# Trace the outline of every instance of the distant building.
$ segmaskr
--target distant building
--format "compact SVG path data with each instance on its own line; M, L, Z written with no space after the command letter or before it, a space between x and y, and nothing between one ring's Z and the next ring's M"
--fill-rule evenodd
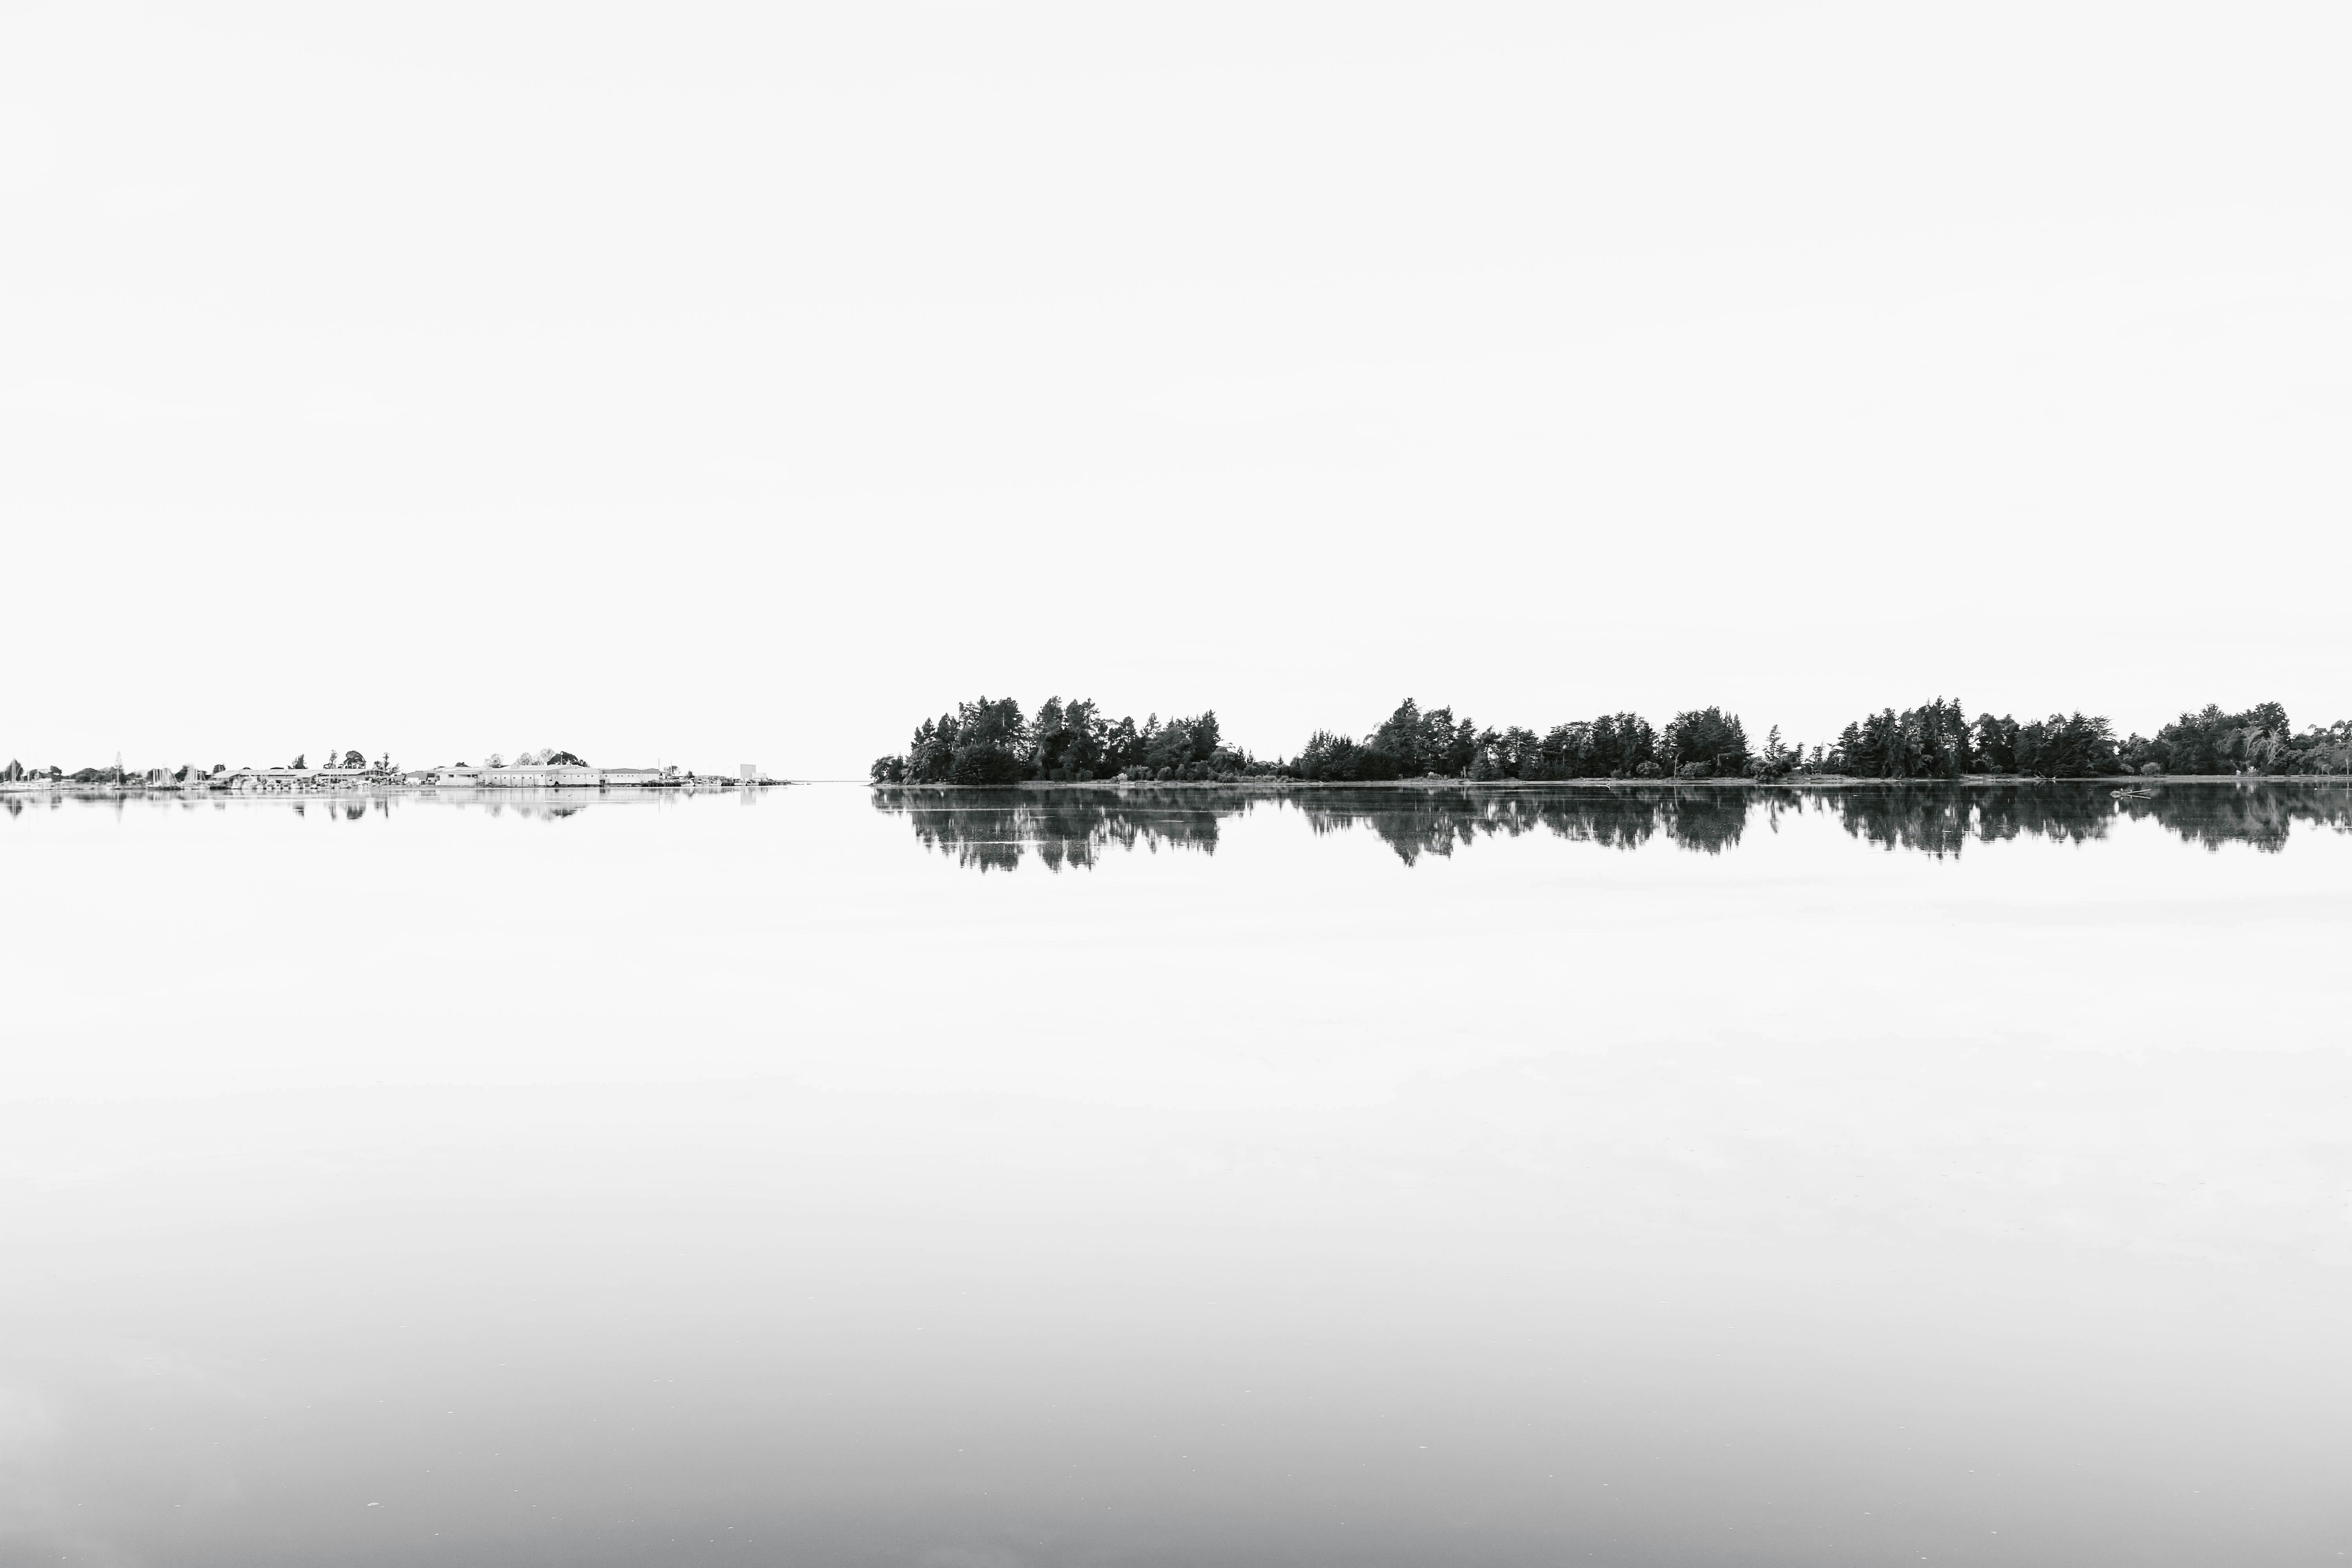
M226 787L239 793L283 793L316 787L317 772L310 769L276 768L256 769L247 768L229 775L226 781Z
M486 769L460 763L404 773L396 775L398 784L440 787L504 789L565 789L655 785L666 782L668 771L652 768L604 768L570 764L520 764ZM243 793L273 793L360 787L393 782L394 777L364 768L246 768L208 780L192 765L187 773L190 787L207 784Z
M541 788L562 787L597 787L603 781L600 770L592 767L551 763L548 764L517 764L481 772L477 782L485 787L523 787Z
M740 765L740 775L742 783L756 783L761 775L755 763L744 763Z

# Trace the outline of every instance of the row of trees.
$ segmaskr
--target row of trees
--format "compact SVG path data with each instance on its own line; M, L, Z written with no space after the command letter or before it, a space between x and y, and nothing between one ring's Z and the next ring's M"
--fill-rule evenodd
M1985 712L1969 721L1959 701L1940 699L1902 712L1888 709L1847 724L1825 755L1807 760L1806 771L1870 778L1956 778L1970 774L2067 777L2105 776L2137 768L2137 756L2126 756L2106 719L2076 713L2026 721ZM2134 736L2132 746L2147 744Z
M2352 721L2295 733L2276 702L2230 714L2212 705L2162 727L2155 737L2116 738L2108 720L2079 712L2023 720L1981 711L1971 721L1959 700L1938 698L1913 709L1880 710L1846 724L1833 742L1811 748L1783 742L1776 726L1754 746L1739 716L1713 706L1679 712L1661 727L1629 710L1534 730L1483 728L1447 707L1424 710L1410 698L1363 737L1318 730L1293 759L1262 762L1223 741L1213 710L1188 718L1108 721L1094 700L1049 699L1032 719L1011 699L971 701L919 725L906 753L877 759L870 772L875 784L1006 784L1028 781L1282 777L1330 782L1372 782L1435 776L1474 781L1748 777L1769 781L1803 774L1897 779L1953 779L1966 776L2093 777L2118 774L2352 773Z
M2232 714L2210 705L2163 727L2153 741L2126 742L2141 749L2144 761L2169 773L2249 772L2288 773L2352 773L2352 721L2340 721L2329 726L2310 726L2299 734L2293 731L2284 708L2273 701Z
M1381 781L1436 775L1474 779L1696 776L1748 772L1752 758L1740 720L1712 708L1677 715L1662 731L1632 712L1557 726L1543 737L1525 729L1485 730L1444 707L1424 711L1410 699L1362 740L1318 730L1294 760L1264 762L1223 742L1213 710L1191 717L1108 720L1093 700L1049 699L1032 720L1013 700L982 698L919 725L905 753L877 758L869 772L874 784L990 784L1122 778L1192 779L1280 776L1330 781ZM1780 745L1776 730L1759 756L1777 772L1789 771L1797 753Z
M1048 699L1033 719L1024 717L1017 701L982 698L919 725L906 754L878 758L869 772L875 784L1008 784L1031 780L1070 782L1115 778L1192 779L1261 775L1271 771L1248 754L1224 745L1213 710L1162 721L1153 713L1139 727L1130 715L1109 721L1093 700Z
M1951 778L1972 773L2056 777L2104 776L2126 773L2157 775L2234 774L2344 774L2352 772L2352 721L2294 732L2283 706L2272 701L2234 714L2211 705L2162 726L2153 739L2135 733L2117 741L2107 719L2074 713L2023 721L1985 713L1966 723L1959 703L1939 700L1911 710L1886 710L1845 727L1835 747L1811 769L1863 777Z
M1604 713L1595 719L1556 725L1541 736L1526 728L1481 729L1469 720L1455 721L1450 707L1423 711L1409 698L1374 731L1360 742L1329 731L1318 731L1283 773L1307 780L1372 781L1433 775L1474 780L1692 777L1743 774L1759 756L1769 754L1777 770L1790 754L1773 731L1765 753L1751 753L1741 721L1713 708L1679 713L1661 730L1633 712Z

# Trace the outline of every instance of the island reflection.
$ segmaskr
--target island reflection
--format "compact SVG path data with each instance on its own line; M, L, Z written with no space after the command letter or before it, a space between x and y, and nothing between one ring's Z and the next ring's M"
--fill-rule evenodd
M1546 832L1571 841L1631 851L1658 840L1689 851L1716 856L1738 846L1751 826L1776 832L1784 817L1829 815L1853 837L1882 849L1955 858L1969 841L2002 842L2026 837L2075 844L2105 838L2117 821L2152 819L2184 840L2213 848L2237 843L2276 853L2294 825L2352 833L2352 790L2343 785L2262 784L2168 785L2148 795L2120 795L2106 784L2030 784L1968 787L1723 788L1625 785L1604 790L1341 789L1276 793L1242 789L877 789L875 809L908 817L921 843L969 869L1012 870L1032 857L1050 870L1093 868L1109 849L1184 849L1214 854L1222 822L1259 810L1297 811L1318 835L1366 830L1389 846L1407 867L1490 837Z

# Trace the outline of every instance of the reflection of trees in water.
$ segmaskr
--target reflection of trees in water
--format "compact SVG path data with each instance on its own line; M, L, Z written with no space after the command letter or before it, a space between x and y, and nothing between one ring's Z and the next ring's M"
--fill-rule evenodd
M1849 835L1885 850L1906 849L1939 857L1957 853L1969 830L1970 811L1968 803L1956 793L1901 790L1860 792L1833 797L1826 803Z
M1318 834L1366 827L1385 841L1408 866L1424 855L1445 856L1485 837L1517 837L1541 828L1565 839L1622 849L1636 848L1660 834L1678 847L1713 854L1738 842L1751 802L1744 792L1628 788L1552 793L1447 791L1317 792L1287 797Z
M1974 803L1977 820L1976 837L1991 843L2028 837L2078 843L2105 838L2117 814L2117 803L2107 789L2097 786L2056 786L2003 785L1969 793L1985 797Z
M971 868L1010 869L1033 854L1051 868L1092 867L1108 847L1176 846L1214 851L1220 821L1264 801L1301 814L1317 835L1369 830L1409 865L1495 837L1512 838L1540 831L1571 841L1630 851L1658 838L1683 849L1715 855L1738 845L1752 821L1776 833L1784 816L1831 813L1848 835L1877 847L1948 858L1969 842L2036 838L2073 844L2105 838L2118 817L2151 818L2189 841L2277 849L2295 822L2352 833L2352 792L2338 786L2272 784L2161 787L2153 798L2116 800L2106 784L2057 784L1969 787L1938 785L1817 791L1625 785L1604 790L1325 789L1265 796L1239 791L877 791L876 808L909 817L923 843Z
M2021 785L1961 789L1948 787L1864 789L1837 793L1827 803L1848 834L1885 850L1904 849L1940 857L1958 855L1966 840L2003 841L2028 836L2075 842L2105 837L2116 807L2105 788Z
M1298 808L1316 835L1343 834L1365 827L1385 841L1408 866L1423 855L1446 856L1483 836L1517 837L1538 825L1528 796L1480 795L1461 793L1332 791L1290 797L1286 804Z
M2133 818L2151 816L2186 840L2215 850L2230 843L2249 843L2261 851L2275 853L2285 844L2293 823L2352 834L2352 792L2341 786L2285 786L2263 784L2225 786L2200 794L2200 809L2193 813L2162 811L2166 796L2120 803Z
M1194 791L1160 795L1113 795L1083 791L931 791L883 789L874 793L876 809L908 816L921 843L969 868L1012 870L1032 853L1050 870L1092 868L1107 847L1156 849L1162 845L1214 853L1222 818L1251 810L1252 796Z
M2262 784L2246 785L2159 787L2152 797L2117 799L2106 784L2005 785L1972 788L1872 789L1838 792L1829 801L1848 833L1876 846L1942 856L1958 854L1966 839L1998 842L2030 837L2075 844L2105 838L2117 818L2151 819L2185 839L2216 848L2225 844L2246 844L2273 853L2284 844L2294 822L2352 833L2352 795L2336 787Z
M1738 842L1755 802L1740 792L1629 788L1570 792L1381 791L1331 790L1271 797L1276 807L1298 810L1318 835L1368 828L1410 866L1424 855L1446 856L1481 837L1545 831L1575 841L1631 850L1659 836L1684 847L1714 854ZM876 809L908 817L923 844L973 868L1010 870L1033 854L1050 868L1093 867L1106 849L1168 845L1214 852L1222 819L1250 810L1263 797L1244 792L1150 792L930 791L882 789L874 793ZM1788 808L1793 796L1781 795L1769 805L1772 816Z

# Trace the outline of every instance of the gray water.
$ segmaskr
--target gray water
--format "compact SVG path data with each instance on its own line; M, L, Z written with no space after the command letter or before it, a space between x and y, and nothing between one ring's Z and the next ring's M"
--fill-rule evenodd
M2305 1563L2352 1551L2352 790L2180 785L2127 803L2097 787L1762 796L1700 790L1320 795L1290 803L1198 791L877 796L848 786L629 802L5 800L0 829L0 1563L129 1564L462 1563Z

